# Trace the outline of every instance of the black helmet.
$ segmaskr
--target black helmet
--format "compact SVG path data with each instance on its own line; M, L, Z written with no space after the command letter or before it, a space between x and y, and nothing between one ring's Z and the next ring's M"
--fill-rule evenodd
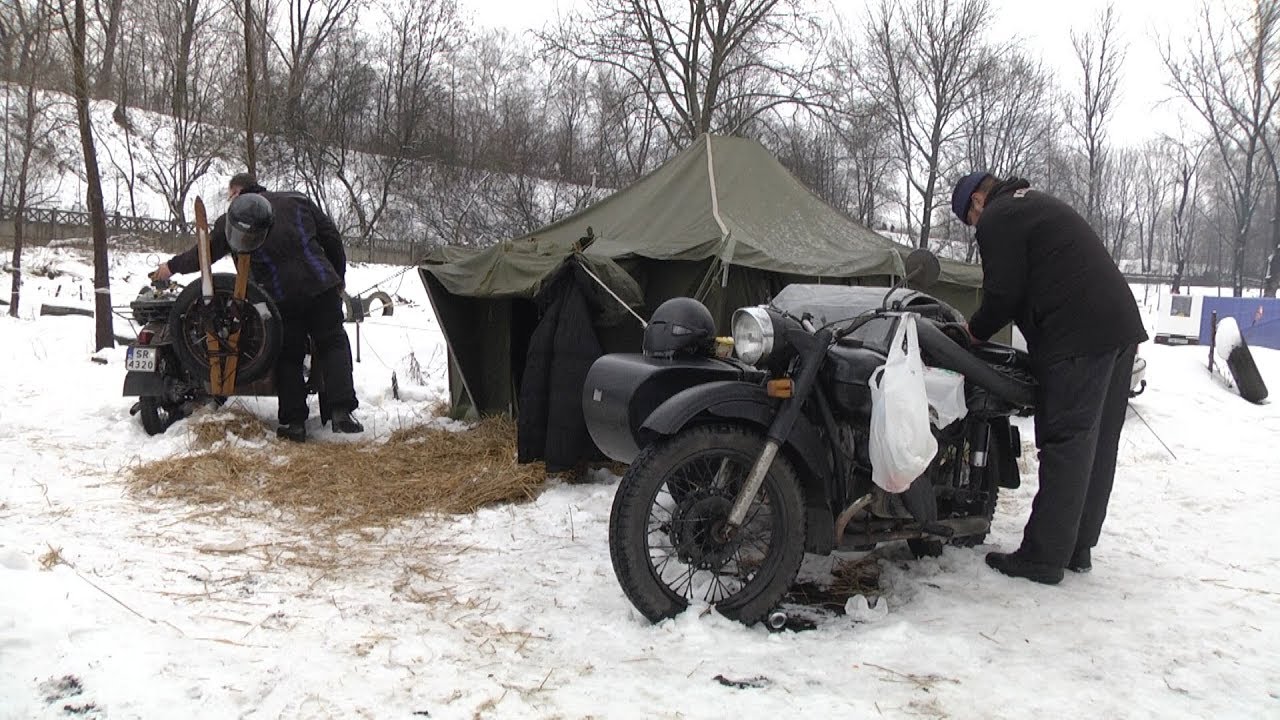
M665 301L657 308L645 330L642 348L645 355L657 357L671 357L678 354L706 354L711 352L715 342L715 322L709 310L699 301L686 297L677 297Z
M263 197L255 193L242 193L233 199L227 212L225 230L228 243L236 253L249 253L261 247L273 222L273 211L269 202Z

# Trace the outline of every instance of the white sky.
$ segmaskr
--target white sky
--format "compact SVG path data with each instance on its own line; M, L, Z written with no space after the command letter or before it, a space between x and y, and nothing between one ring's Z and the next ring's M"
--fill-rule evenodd
M1162 132L1177 131L1179 103L1164 102L1172 95L1165 85L1165 73L1158 49L1157 37L1184 38L1193 31L1200 0L1113 0L1119 17L1121 34L1128 45L1120 103L1109 132L1117 144L1137 144ZM993 38L1022 37L1024 47L1041 53L1049 66L1057 68L1062 86L1074 87L1080 74L1070 40L1070 31L1090 28L1109 0L992 0ZM583 5L579 0L463 0L479 24L516 31L539 28L559 12ZM851 0L842 3L845 20L856 22L859 10L867 0Z

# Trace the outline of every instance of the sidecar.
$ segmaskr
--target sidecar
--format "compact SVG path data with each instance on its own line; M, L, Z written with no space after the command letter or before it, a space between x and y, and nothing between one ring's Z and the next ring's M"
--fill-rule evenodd
M758 380L763 376L760 372L735 360L689 354L666 358L638 353L606 354L593 364L584 383L583 408L587 426L593 440L605 455L619 462L630 463L650 439L645 429L646 422L659 407L681 393L719 383Z

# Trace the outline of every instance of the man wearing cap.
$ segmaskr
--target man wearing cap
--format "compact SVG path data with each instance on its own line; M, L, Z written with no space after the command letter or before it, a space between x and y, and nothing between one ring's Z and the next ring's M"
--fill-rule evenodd
M1091 569L1091 548L1097 544L1110 496L1137 344L1148 339L1135 299L1118 267L1086 220L1063 201L1031 188L1029 181L1013 178L1002 180L982 171L961 177L952 194L952 210L963 223L974 227L984 273L982 303L968 324L973 337L984 342L1011 321L1016 322L1027 343L1037 384L1035 426L1039 461L1039 485L1020 547L1012 553L989 552L986 563L1004 574L1048 584L1061 582L1065 568L1084 573Z
M295 192L268 192L250 173L239 173L230 178L227 195L235 211L237 197L254 195L265 199L270 207L253 214L259 203L244 206L253 217L218 217L210 233L211 263L231 251L227 233L240 233L260 224L266 231L265 241L251 253L251 269L254 279L275 300L280 311L284 336L274 371L278 401L279 437L302 443L306 438L305 421L309 413L303 361L308 349L308 338L314 346L313 362L322 369L325 383L324 399L330 409L333 432L360 433L364 428L351 414L359 406L354 389L350 343L345 328L340 292L344 285L346 258L340 234L332 220L305 195ZM199 272L198 249L194 247L158 266L155 276L164 281L174 274Z

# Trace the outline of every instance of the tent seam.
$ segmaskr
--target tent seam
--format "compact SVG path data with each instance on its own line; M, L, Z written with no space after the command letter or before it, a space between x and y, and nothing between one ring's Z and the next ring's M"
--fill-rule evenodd
M723 269L722 286L727 286L728 267L731 263L734 246L732 235L724 223L719 212L718 195L715 173L713 153L710 133L704 133L706 148L708 175L712 214L722 234L721 264Z

